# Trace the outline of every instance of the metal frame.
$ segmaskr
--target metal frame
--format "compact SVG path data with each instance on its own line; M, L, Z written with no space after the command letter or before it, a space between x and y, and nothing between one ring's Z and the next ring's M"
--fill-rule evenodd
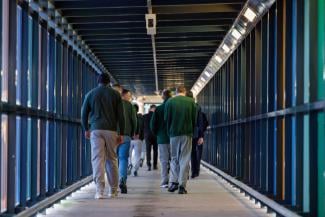
M324 33L322 14L317 12L322 0L311 3L307 1L277 1L255 26L252 30L204 88L197 97L198 102L209 117L211 126L207 133L204 154L205 161L246 184L284 206L303 215L322 216L325 211L324 206L324 170L323 157L318 153L324 153L324 124L325 120L324 75L324 41L319 39Z
M5 5L6 13L4 23L10 22L4 30L1 45L7 44L1 50L2 59L5 63L1 65L4 75L1 80L1 92L4 93L0 105L0 110L3 129L0 160L9 162L1 165L2 178L0 182L0 192L3 200L8 202L0 204L5 213L0 212L0 216L12 215L36 204L43 204L43 200L83 178L88 176L91 172L89 143L82 138L82 132L80 128L80 116L78 108L81 104L83 98L87 91L96 86L96 70L88 60L84 58L87 54L79 54L83 50L75 51L76 45L69 44L69 40L73 41L77 40L73 36L66 42L44 18L45 11L33 10L26 1L20 1L18 8L16 2L7 0ZM70 139L73 143L67 143Z

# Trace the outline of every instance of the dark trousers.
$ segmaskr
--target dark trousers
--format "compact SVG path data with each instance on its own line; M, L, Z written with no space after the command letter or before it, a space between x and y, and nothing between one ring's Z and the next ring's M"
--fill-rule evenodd
M202 145L197 145L198 139L193 139L192 141L192 145L191 162L191 166L192 176L198 176L200 172L200 164L202 156L203 147L203 143Z
M151 151L153 148L153 164L154 168L157 168L158 151L158 146L157 142L150 139L147 139L145 140L146 144L146 150L147 162L147 166L150 167L151 167Z
M196 148L197 152L197 158L198 168L197 166L198 171L197 175L199 175L200 171L200 164L202 156L203 147L203 143L202 145L197 145L197 150Z

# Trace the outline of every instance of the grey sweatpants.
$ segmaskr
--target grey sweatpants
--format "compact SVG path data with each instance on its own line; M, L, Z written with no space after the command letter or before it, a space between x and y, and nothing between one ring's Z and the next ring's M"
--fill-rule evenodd
M99 193L103 193L105 188L105 168L106 170L107 178L112 192L117 191L118 183L118 173L117 150L117 133L113 131L103 130L92 130L91 133L91 139L90 137L91 145L92 164L93 174L93 178L96 185L96 191Z
M130 156L129 154L130 162L128 163L131 163L133 165L134 171L138 171L138 170L140 166L140 161L142 149L142 140L136 139L138 140L133 140L131 141L130 150ZM132 154L133 150L134 152L134 157ZM133 156L134 158L131 157Z
M161 166L161 184L163 184L168 183L169 179L168 174L168 167L170 156L170 144L158 144L159 153L159 157Z
M169 181L172 182L176 183L178 182L180 186L186 187L189 171L189 163L191 159L192 137L188 136L175 136L177 137L172 137L170 138L171 148L171 168L170 170L171 172Z

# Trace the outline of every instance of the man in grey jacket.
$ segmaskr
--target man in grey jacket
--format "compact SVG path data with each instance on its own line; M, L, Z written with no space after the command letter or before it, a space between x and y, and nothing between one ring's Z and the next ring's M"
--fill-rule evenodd
M96 185L96 190L95 199L100 199L104 198L105 182L105 168L110 187L108 197L117 197L118 182L117 145L123 142L123 138L125 122L122 99L118 92L108 86L110 79L108 74L104 73L98 76L98 86L87 93L82 108L82 125L85 131L85 135L86 139L90 139L91 145L92 165L94 181Z

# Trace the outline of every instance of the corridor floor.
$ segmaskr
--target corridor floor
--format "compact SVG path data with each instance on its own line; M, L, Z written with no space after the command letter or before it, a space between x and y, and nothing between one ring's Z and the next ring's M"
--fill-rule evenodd
M258 207L237 190L232 188L220 178L211 173L203 168L200 177L188 181L188 195L180 195L176 193L170 193L165 189L159 188L159 171L146 171L146 166L140 169L138 177L129 177L128 182L128 194L119 194L118 198L112 199L94 200L95 187L93 183L89 184L44 212L43 214L39 214L39 216L56 217L102 217L106 216L113 217L200 217L242 217L269 216L264 209Z

